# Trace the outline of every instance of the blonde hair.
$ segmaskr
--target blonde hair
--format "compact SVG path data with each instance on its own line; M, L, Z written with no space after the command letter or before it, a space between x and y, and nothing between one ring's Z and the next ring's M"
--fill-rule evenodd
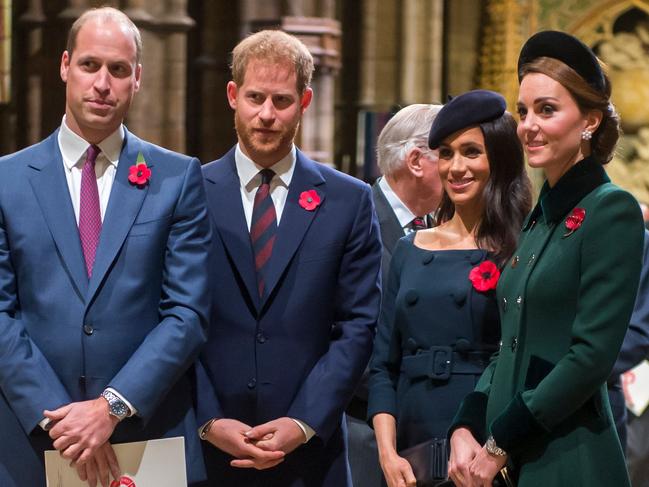
M301 96L310 84L314 68L313 58L305 45L295 37L279 30L263 30L248 36L236 45L232 53L232 61L231 70L233 79L237 86L241 86L244 81L245 73L249 62L253 59L261 60L265 63L274 64L288 63L294 66L297 80L297 91Z

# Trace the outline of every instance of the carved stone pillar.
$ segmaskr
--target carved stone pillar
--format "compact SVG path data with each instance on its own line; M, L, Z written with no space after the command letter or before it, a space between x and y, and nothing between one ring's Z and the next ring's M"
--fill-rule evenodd
M185 152L185 115L187 51L187 31L193 27L194 21L187 15L186 0L173 0L165 2L136 0L127 0L124 9L140 30L143 38L142 80L140 91L136 96L127 118L129 129L147 140L179 152Z
M400 91L400 103L404 105L415 103L427 103L440 102L442 95L443 37L444 0L403 0L402 31L400 63L401 82Z

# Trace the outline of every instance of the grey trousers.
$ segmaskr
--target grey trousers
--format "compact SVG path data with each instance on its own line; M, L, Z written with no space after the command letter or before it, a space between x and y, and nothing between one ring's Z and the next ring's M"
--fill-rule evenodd
M627 428L627 462L632 485L634 487L649 487L649 407L639 418L630 413Z
M373 430L368 426L366 422L347 415L348 437L348 456L351 469L353 485L355 487L381 487L383 475L379 464L377 447Z

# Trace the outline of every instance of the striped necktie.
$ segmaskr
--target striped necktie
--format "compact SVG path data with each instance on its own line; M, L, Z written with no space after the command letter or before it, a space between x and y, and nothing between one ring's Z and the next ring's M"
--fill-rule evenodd
M264 296L266 278L277 230L277 221L275 208L270 193L270 183L275 174L272 170L268 169L260 170L261 182L254 199L250 233L251 241L253 249L259 296Z

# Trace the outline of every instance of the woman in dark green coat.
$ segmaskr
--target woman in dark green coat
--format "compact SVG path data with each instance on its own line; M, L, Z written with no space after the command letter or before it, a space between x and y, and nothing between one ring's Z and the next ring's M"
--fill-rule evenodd
M448 474L458 487L490 486L495 474L509 461L517 474L519 487L546 486L628 487L629 483L623 455L612 419L605 384L619 351L633 307L641 266L643 226L638 204L630 194L611 184L602 166L611 160L618 133L618 119L610 100L610 84L591 49L566 33L547 31L536 34L525 43L519 59L519 137L527 153L529 166L543 168L547 179L541 191L538 203L525 221L517 250L502 274L497 291L502 329L500 352L483 375L475 391L465 398L451 428L451 457Z

